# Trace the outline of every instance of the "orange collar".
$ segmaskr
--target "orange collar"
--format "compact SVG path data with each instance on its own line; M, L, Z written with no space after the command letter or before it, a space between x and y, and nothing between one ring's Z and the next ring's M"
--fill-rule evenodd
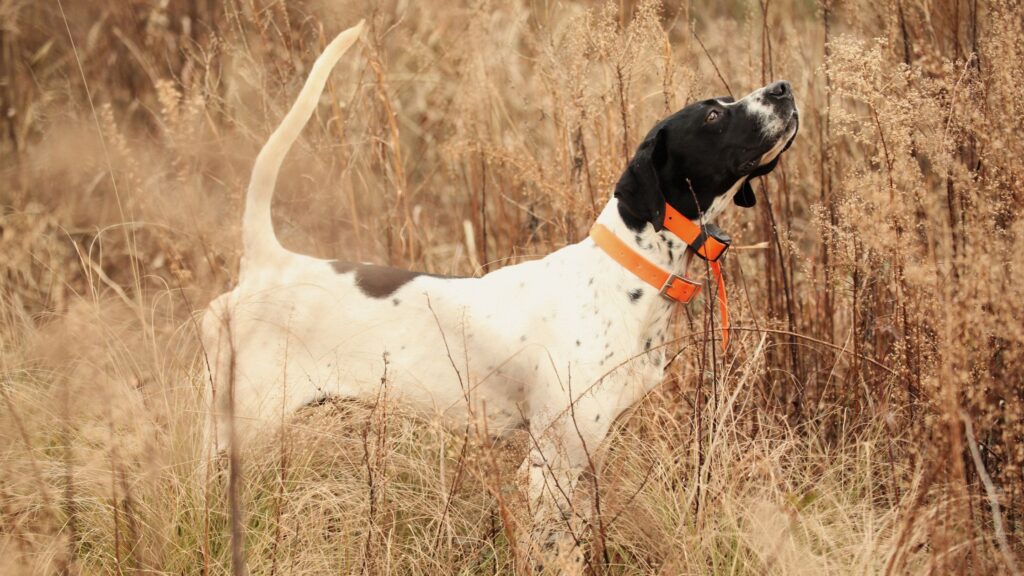
M669 272L651 262L624 242L602 224L595 223L589 234L597 245L618 263L642 280L657 289L662 296L680 303L689 303L700 291L703 285L686 277L685 272L681 275ZM729 322L726 290L719 260L729 248L731 240L723 231L711 224L697 225L666 203L665 227L681 239L699 256L706 260L716 279L722 329L722 348L727 347Z
M659 290L660 294L671 300L682 303L687 303L701 291L701 284L693 281L683 276L668 272L648 260L629 246L603 225L595 222L589 234L598 246L622 266L647 283Z
M715 262L721 258L730 246L731 238L715 225L710 223L699 225L684 216L666 202L664 227L681 239L700 257L711 262Z

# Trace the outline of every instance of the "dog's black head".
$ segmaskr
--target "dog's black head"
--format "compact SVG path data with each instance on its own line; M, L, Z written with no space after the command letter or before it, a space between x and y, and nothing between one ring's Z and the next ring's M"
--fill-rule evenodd
M798 128L798 113L789 82L780 81L756 90L737 102L727 97L695 102L659 122L646 136L617 185L615 193L623 219L630 228L639 231L649 222L658 230L662 230L666 201L688 218L715 217L712 205L719 209L731 191L738 206L752 207L756 200L747 179L766 174L774 169L782 152L792 143Z

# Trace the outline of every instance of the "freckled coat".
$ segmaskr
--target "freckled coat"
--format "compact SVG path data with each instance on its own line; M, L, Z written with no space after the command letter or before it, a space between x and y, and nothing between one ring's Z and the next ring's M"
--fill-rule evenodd
M234 410L242 427L277 421L300 406L331 396L376 398L386 370L390 397L456 424L464 423L471 411L487 417L489 432L499 435L530 420L540 424L568 411L570 386L577 400L576 415L600 439L612 420L662 379L663 350L656 347L666 339L672 302L618 265L588 238L540 259L506 267L479 278L444 278L383 267L326 261L298 254L286 254L272 272L246 275L235 290L216 299L203 320L209 350L232 351L221 344L230 336L222 321L230 317L237 391ZM626 230L613 199L598 220L630 241L651 260L669 269L682 269L683 245L649 229L639 234ZM220 357L221 374L227 374L229 357Z

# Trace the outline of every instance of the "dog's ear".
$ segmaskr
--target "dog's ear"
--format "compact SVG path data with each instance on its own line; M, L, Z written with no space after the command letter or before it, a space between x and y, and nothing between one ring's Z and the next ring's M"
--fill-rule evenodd
M781 154L767 164L757 168L752 172L734 197L734 203L739 206L747 208L752 207L756 204L756 197L750 184L750 180L754 178L766 175L775 169L779 161Z
M750 184L750 180L762 176L766 175L774 170L779 162L780 155L774 158L771 162L757 168L752 172L734 197L734 203L739 206L747 208L752 207L756 204L756 197Z
M657 169L664 164L667 158L664 129L660 127L652 131L640 145L616 186L614 195L632 215L640 220L651 223L657 231L662 231L664 223L666 201L662 190Z
M734 197L734 203L741 207L748 208L753 207L756 203L756 197L749 181L754 178L766 175L772 171L778 164L779 158L778 156L767 164L759 167L753 171L741 187Z
M748 180L754 178L766 175L774 170L778 163L781 156L781 154L774 158L771 162L755 169L750 175Z
M749 180L745 180L740 189L734 196L734 203L739 206L745 208L753 207L756 203L756 197L750 184Z

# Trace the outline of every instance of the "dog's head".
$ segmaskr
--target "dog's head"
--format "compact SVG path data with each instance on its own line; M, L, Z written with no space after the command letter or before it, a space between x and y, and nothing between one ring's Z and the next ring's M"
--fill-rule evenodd
M738 101L725 97L695 102L661 121L648 133L616 186L615 195L619 202L621 216L630 228L640 231L649 221L657 231L663 228L666 201L688 218L696 219L703 213L706 218L716 200L727 200L726 194L732 192L735 203L745 207L753 206L756 200L748 179L769 173L774 169L782 152L790 146L798 130L798 114L790 84L782 80L754 91Z

